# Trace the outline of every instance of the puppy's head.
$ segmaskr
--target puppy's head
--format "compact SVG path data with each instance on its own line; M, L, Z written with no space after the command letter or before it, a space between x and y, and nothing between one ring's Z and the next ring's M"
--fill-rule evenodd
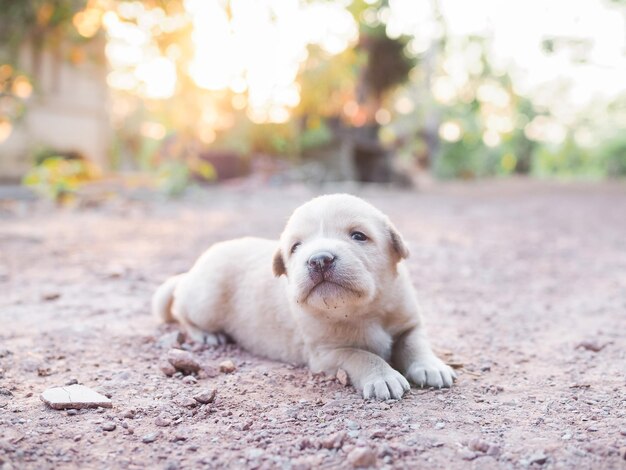
M281 236L279 249L275 255L273 267L275 276L286 275L288 279L289 295L300 305L307 310L343 313L345 309L368 303L377 298L397 275L396 264L409 254L401 236L385 215L365 201L350 195L338 194L318 197L301 206L292 214Z

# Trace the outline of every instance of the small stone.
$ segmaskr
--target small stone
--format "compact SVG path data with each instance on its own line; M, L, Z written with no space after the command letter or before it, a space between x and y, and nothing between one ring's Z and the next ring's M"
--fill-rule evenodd
M185 376L182 380L182 382L188 385L196 384L197 383L197 379L193 376L189 375L190 376Z
M225 360L219 364L219 370L224 373L231 373L235 371L236 367L232 360Z
M374 439L379 438L385 438L386 436L386 431L383 429L374 429L370 434L370 438Z
M158 416L155 421L155 425L161 427L167 427L171 425L171 420L170 420L167 418L162 416Z
M67 381L65 385L68 386L78 384L78 380L75 378L71 378Z
M74 416L78 414L78 411L75 409L70 409L67 411L67 415L70 416Z
M189 432L187 430L181 429L177 429L171 439L172 442L180 442L185 441L187 440L189 436Z
M123 418L130 419L134 419L136 414L136 410L132 409L128 409L130 410L126 410L123 415Z
M155 442L158 436L158 432L154 432L144 435L142 438L142 442L148 444L146 443L150 443Z
M435 429L437 429L439 430L444 428L445 427L445 423L443 422L437 422L435 425Z
M586 340L577 344L576 349L580 349L580 348L594 352L598 352L602 350L606 345L607 344L600 344L596 341L592 340Z
M321 446L326 449L337 449L341 448L343 444L346 437L346 432L338 432L334 434L321 441Z
M623 436L626 436L626 428L621 428L620 430L620 434Z
M164 362L159 366L161 371L168 377L171 377L177 372L175 367L170 363L168 362Z
M41 377L46 377L52 375L52 369L48 367L38 367L37 370L37 375Z
M103 430L108 432L113 431L116 429L116 424L112 422L108 422L101 426Z
M197 402L196 400L192 398L187 396L183 396L178 399L177 402L179 405L184 407L191 408L196 407L198 403Z
M89 388L82 385L75 384L67 387L59 387L51 388L43 392L40 397L42 401L52 408L57 409L70 409L95 408L99 407L108 408L112 408L112 403L110 399L103 395Z
M477 456L477 454L467 449L463 449L459 452L459 456L464 460L469 461L474 460Z
M242 431L246 431L250 429L252 427L253 423L253 421L247 421L247 422L240 427L240 428Z
M127 270L128 269L124 266L115 264L111 264L105 271L104 275L108 278L113 279L121 278L122 276L126 274Z
M217 393L216 389L210 389L212 390L205 391L196 395L193 397L198 403L203 404L208 404L213 402L215 398Z
M351 465L356 468L370 467L375 466L376 462L376 455L371 449L363 447L357 447L348 454L347 458Z
M470 441L468 446L470 450L475 451L482 453L487 453L489 449L490 445L490 444L483 440L476 438Z
M547 461L548 457L543 453L539 453L531 456L528 460L529 464L531 464L544 465Z
M344 386L348 386L349 384L349 378L346 371L340 368L337 370L336 377L337 381Z
M58 292L49 291L42 294L41 298L45 301L51 301L56 300L60 298L61 294Z
M178 349L170 349L167 354L167 358L171 365L180 371L187 374L196 372L200 370L200 365L194 356L190 352Z
M213 365L204 365L198 374L199 379L200 378L214 378L220 375L220 373L219 368Z
M350 420L346 420L346 426L351 430L356 430L360 429L360 425L354 421Z

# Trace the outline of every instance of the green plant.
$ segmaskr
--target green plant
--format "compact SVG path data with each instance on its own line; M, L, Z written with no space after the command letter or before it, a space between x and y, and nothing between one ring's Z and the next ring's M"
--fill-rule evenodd
M71 159L61 156L52 156L44 159L30 170L23 178L23 184L27 186L42 196L50 199L59 203L64 203L70 201L74 196L80 185L90 180L97 178L100 174L99 169L92 163L82 159Z

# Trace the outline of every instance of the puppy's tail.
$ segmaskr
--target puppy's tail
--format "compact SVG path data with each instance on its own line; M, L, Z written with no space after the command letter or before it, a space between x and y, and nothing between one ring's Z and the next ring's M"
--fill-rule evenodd
M174 291L183 274L171 277L158 287L152 298L151 305L153 316L158 320L162 322L174 322L175 320L171 310Z

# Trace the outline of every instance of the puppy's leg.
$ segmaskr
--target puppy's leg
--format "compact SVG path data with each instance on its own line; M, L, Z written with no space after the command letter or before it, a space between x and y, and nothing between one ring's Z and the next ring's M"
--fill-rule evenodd
M191 321L189 320L184 308L175 303L173 309L174 315L188 339L198 343L213 346L223 345L228 343L228 337L224 334L218 331L216 332L210 332L202 329L197 326Z
M394 342L392 353L392 363L412 382L421 387L450 387L456 378L456 374L453 370L434 354L424 333L420 328L415 327L401 334Z
M395 370L382 358L370 352L354 348L340 348L323 351L315 354L310 363L311 368L315 370L336 371L339 367L345 370L355 388L361 392L366 399L373 398L384 400L391 398L400 399L404 393L410 389L410 385L402 374Z

